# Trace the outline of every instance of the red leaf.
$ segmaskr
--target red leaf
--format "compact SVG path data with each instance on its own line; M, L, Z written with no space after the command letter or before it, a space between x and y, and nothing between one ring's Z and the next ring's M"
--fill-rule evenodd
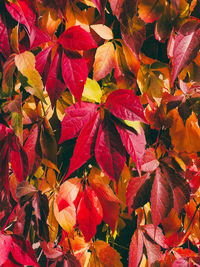
M129 267L138 267L142 257L143 251L143 235L141 230L139 228L138 231L137 229L132 237L129 250Z
M0 34L1 38L0 47L0 52L6 59L9 56L10 52L10 47L8 37L7 27L6 26L3 17L2 19L0 15Z
M128 211L129 215L131 214L133 210L137 209L137 208L142 206L148 201L150 197L151 187L150 178L150 174L148 173L140 177L132 177L130 181L129 182L126 193L126 203L128 207Z
M106 106L112 114L124 120L137 121L145 122L146 124L146 120L144 114L144 110L141 104L140 100L138 96L134 95L133 91L126 89L120 89L113 91L108 97L106 102Z
M116 127L121 137L122 142L126 149L128 153L132 158L134 161L139 172L140 172L141 168L141 164L143 156L145 152L145 149L146 141L143 129L141 128L141 132L140 134L135 131L132 131L124 128L120 125L116 123Z
M125 150L121 142L120 137L117 131L113 122L105 117L103 122L101 123L98 134L96 142L95 151L95 155L97 162L105 173L112 179L114 179L117 183L119 179L122 171L123 170L126 158L125 157Z
M81 98L85 83L88 75L88 71L87 66L85 59L81 57L79 53L65 51L64 53L63 51L62 62L62 73L63 79L66 85L78 101L81 101Z
M60 81L59 76L61 59L60 54L57 50L51 64L50 70L48 76L46 84L46 89L50 98L52 106L54 106L56 102L56 100L60 97L62 93L65 89L66 88L64 84Z
M77 137L82 129L94 116L96 114L98 105L92 103L82 102L80 103L82 104L77 103L71 106L65 110L66 115L65 116L61 124L61 136L59 142L59 144L67 140Z
M62 46L65 49L74 50L72 51L79 50L88 50L94 48L98 47L97 46L95 42L89 33L83 29L79 26L72 26L60 35L58 41Z
M171 168L166 165L162 169L163 172L168 181L169 184L172 190L173 194L174 207L178 213L180 213L186 203L189 202L190 196L190 189L189 185L183 177L182 177L178 174Z
M35 256L35 253L29 241L25 241L22 237L13 235L12 240L12 244L11 251L12 255L15 260L23 265L39 266L39 265Z
M89 242L91 238L95 235L96 231L96 226L101 223L103 215L103 213L101 205L99 200L94 190L89 187L86 185L85 189L82 195L77 211L77 221L79 225L79 227L83 234L86 242Z
M159 168L157 168L156 171L155 177L151 193L151 200L150 198L151 204L151 211L153 223L156 228L160 222L167 216L173 207L173 194L171 189L170 186Z
M200 47L200 24L199 20L190 20L192 21L188 21L179 29L178 34L175 39L173 54L173 68L171 84L173 85L175 80L178 75L182 70L184 68L189 64L191 63L193 59L197 56L197 53Z
M193 266L185 259L181 258L176 260L175 260L172 265L172 267L188 267Z
M27 155L24 149L24 148L19 146L18 150L17 151L13 150L11 150L11 163L13 171L16 177L20 182L26 179L29 170L28 159Z
M113 233L114 233L116 223L119 217L120 201L115 195L109 186L109 185L104 184L102 180L98 179L98 180L94 178L94 180L93 182L89 181L90 185L95 191L101 204L103 211L103 218L104 222L108 224L110 227Z
M4 264L8 258L8 253L9 255L10 251L12 243L12 237L9 235L5 235L1 233L0 234L0 250L1 254L0 259L0 265Z
M32 173L33 169L35 169L34 166L36 159L37 155L36 154L36 145L38 138L38 126L36 126L31 132L25 144L24 148L26 152L28 157L29 169L29 173Z
M44 84L46 84L47 79L50 68L51 62L51 55L52 47L50 46L39 53L35 58L36 58L36 62L35 66L37 70L40 74L42 77Z
M94 147L98 129L100 124L100 113L98 112L84 127L81 131L76 143L76 145L70 163L69 169L67 174L64 180L73 172L78 168L82 166L85 162L91 158L94 153Z

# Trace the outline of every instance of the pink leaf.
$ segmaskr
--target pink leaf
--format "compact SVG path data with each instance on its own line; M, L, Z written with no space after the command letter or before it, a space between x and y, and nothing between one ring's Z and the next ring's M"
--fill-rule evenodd
M12 237L9 235L5 235L1 233L0 234L0 250L1 254L0 259L0 265L4 264L8 258L8 253L9 255L10 251L12 243Z
M100 126L99 131L96 142L95 151L95 155L97 162L105 173L112 179L114 179L117 183L119 179L125 164L125 150L121 142L120 137L113 123L105 117L103 122L102 122Z
M128 153L132 158L134 161L139 172L140 172L141 168L141 163L145 150L146 141L143 129L141 128L141 132L140 134L133 130L133 131L126 129L120 125L116 123L116 127L121 137L122 142L126 149Z
M173 54L173 68L171 84L173 85L175 80L180 72L189 64L191 63L193 59L197 56L197 53L200 47L200 24L199 20L192 20L187 22L181 26L175 39Z
M94 48L98 47L97 46L95 42L89 33L83 29L79 26L72 26L60 35L58 41L62 46L65 49L74 50L72 51L79 50L88 50Z
M57 50L52 61L51 65L47 80L46 85L46 89L50 98L52 106L54 106L56 102L56 100L60 97L62 93L65 89L66 88L59 78L59 74L61 65L61 59L60 54Z
M63 120L61 124L61 136L59 142L59 144L67 140L77 137L82 129L86 124L89 120L93 118L97 111L98 105L92 103L82 102L80 103L82 104L77 103L71 106L65 110L66 115Z
M80 230L82 231L86 242L90 241L91 238L95 235L96 231L96 226L101 223L103 215L102 207L96 194L95 191L88 186L86 185L85 189L82 195L77 211L77 221L79 225Z
M143 237L142 232L139 228L138 230L136 230L132 237L129 250L129 267L138 267L142 257L143 251Z
M142 162L141 170L145 172L152 172L157 169L158 165L159 167L159 162L156 158L155 152L153 148L149 148L147 149L146 149Z
M79 53L74 52L70 52L66 51L68 52L63 52L62 61L62 73L63 79L66 85L78 101L81 101L81 98L85 83L88 75L88 71L87 66L85 59L81 57Z
M120 89L113 91L108 97L106 102L106 106L113 115L124 120L137 121L145 122L146 124L146 119L145 119L143 106L141 104L139 97L134 94L133 91L126 89Z
M132 177L130 181L129 182L126 193L126 202L128 209L129 216L132 212L132 211L142 206L147 202L149 201L151 189L151 185L150 174L148 173L140 177Z
M100 113L97 113L85 126L81 131L76 143L76 145L70 163L69 169L65 179L73 172L78 168L82 166L85 162L91 158L94 153L94 147L96 139L97 133L100 123Z
M149 266L153 266L151 265L156 264L156 261L160 261L161 255L162 255L160 247L147 239L148 238L144 238L144 243L147 251L148 265Z
M143 228L151 239L153 240L159 245L164 248L168 248L167 241L167 240L162 231L161 228L157 227L156 229L155 226L152 224L146 224L148 225L144 225Z
M173 206L173 196L172 191L166 179L162 174L159 168L157 168L156 171L155 177L151 193L151 197L150 202L151 200L151 211L153 223L156 228L160 222L168 215L171 210Z
M105 8L106 6L107 0L92 0L93 4L94 3L100 14L100 15L105 16L104 13ZM104 17L103 18L104 20Z
M7 28L4 21L1 17L0 15L0 34L1 38L0 47L0 52L6 59L9 56L10 52L10 47L9 43L8 36Z

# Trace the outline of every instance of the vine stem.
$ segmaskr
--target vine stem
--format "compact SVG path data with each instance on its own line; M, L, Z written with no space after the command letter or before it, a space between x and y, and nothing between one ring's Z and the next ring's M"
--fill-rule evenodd
M6 222L2 230L0 231L3 233L5 229L8 224L11 217L12 216L16 209L17 205L13 208L13 209L8 218L6 221Z

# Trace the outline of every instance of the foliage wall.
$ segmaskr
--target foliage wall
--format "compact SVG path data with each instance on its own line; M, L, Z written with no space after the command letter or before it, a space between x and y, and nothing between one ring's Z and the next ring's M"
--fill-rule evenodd
M199 248L200 244L200 188L200 52L200 1L194 0L5 0L0 2L0 207L0 266L66 266L71 267L86 266L128 267L147 266L200 266Z

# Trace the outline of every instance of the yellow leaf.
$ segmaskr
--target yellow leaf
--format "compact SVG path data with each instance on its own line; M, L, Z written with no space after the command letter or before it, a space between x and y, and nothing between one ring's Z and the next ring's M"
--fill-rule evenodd
M134 128L140 135L141 133L141 125L140 121L132 121L124 120L124 123L130 127Z
M42 29L43 30L47 32L51 35L53 35L58 27L61 21L61 20L58 16L55 10L53 9L45 9L45 13L43 14L41 19L40 22L40 26Z
M49 202L49 213L47 221L48 225L49 225L49 229L50 241L53 242L56 240L58 229L58 223L55 217L54 212L54 203L55 199L53 198L51 198Z
M98 81L99 80L103 78L109 73L111 72L114 67L115 63L115 50L113 44L110 42L108 42L102 45L97 48L95 56L94 69L94 73L93 75L94 79Z
M10 44L12 48L12 49L15 53L19 53L19 48L18 41L19 43L18 36L19 24L17 24L12 30L12 32L10 36Z
M44 88L41 77L39 74L39 73L35 68L35 57L31 52L27 51L25 51L25 52L15 56L15 64L21 74L27 78L27 82L29 86L25 87L26 90L30 93L36 96L41 100L44 102L45 102L45 100L43 94L43 88Z
M114 39L113 38L113 33L111 29L105 25L101 24L97 24L89 26L102 38L106 40Z
M87 78L87 80L85 84L84 89L82 96L83 97L90 101L96 102L100 103L101 102L102 92L100 87L98 83L96 83L98 82L89 78Z

